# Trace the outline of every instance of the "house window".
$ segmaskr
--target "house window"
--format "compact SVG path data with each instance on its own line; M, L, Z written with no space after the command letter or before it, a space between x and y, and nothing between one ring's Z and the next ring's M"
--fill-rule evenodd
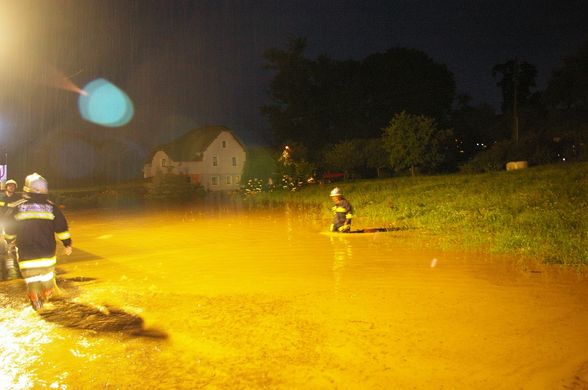
M231 185L232 183L232 177L230 176L226 176L226 183L227 185Z
M222 148L226 148L226 141L223 140L222 143Z
M238 184L240 181L240 176L235 176L234 179L235 184Z
M220 185L219 184L219 177L217 176L212 176L211 179L211 185L216 186Z
M232 166L237 166L237 159L236 157L232 157Z
M218 166L218 158L217 156L213 156L212 161L212 165L214 166Z
M161 159L161 167L165 167L166 165L166 159Z

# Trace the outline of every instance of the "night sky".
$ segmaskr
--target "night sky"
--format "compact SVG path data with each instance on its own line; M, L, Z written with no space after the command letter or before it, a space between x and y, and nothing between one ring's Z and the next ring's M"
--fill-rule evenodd
M446 64L456 79L458 92L470 94L476 103L487 102L498 108L500 95L491 73L492 66L516 57L537 66L539 89L543 88L552 70L560 63L561 57L575 52L587 37L588 2L580 0L546 1L456 1L452 0L354 1L301 1L218 0L212 1L64 0L1 1L0 12L0 143L12 148L30 143L32 150L40 137L85 132L91 137L113 137L132 145L143 155L154 147L194 127L212 124L228 125L248 144L263 142L259 134L268 127L258 107L268 101L267 92L272 73L264 69L263 51L272 47L284 48L289 37L306 37L307 57L314 58L321 54L338 59L359 59L392 47L408 47L422 50L437 62ZM128 94L135 106L135 118L122 128L103 128L83 121L78 114L76 93L49 86L55 78L52 68L60 71L80 87L99 77L110 80Z

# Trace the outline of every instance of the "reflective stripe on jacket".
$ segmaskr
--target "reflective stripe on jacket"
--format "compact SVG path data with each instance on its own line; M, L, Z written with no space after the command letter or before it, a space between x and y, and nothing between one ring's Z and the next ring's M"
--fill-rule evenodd
M15 207L11 210L10 221L5 227L6 233L5 237L12 239L16 239L16 244L19 251L19 262L37 259L50 259L55 256L56 248L55 234L63 242L64 246L71 246L71 237L66 219L60 209L47 199L46 194L27 194L27 198L15 203Z
M353 207L345 198L341 198L338 203L332 209L334 213L333 224L337 228L342 225L351 223L351 219L353 218Z

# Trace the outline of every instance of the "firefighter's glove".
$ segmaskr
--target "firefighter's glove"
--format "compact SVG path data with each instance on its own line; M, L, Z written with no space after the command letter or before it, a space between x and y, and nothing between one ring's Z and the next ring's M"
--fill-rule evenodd
M346 225L348 224L344 225L338 228L339 232L349 232L350 230L350 225Z

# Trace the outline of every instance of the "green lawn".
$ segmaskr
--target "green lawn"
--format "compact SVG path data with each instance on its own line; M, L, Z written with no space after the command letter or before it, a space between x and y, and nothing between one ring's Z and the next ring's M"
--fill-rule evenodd
M534 167L525 170L482 174L461 174L437 176L407 177L337 183L355 208L354 228L379 226L409 228L416 232L435 237L441 245L455 247L484 248L493 252L522 254L538 258L546 262L573 265L583 265L588 263L588 163L580 163ZM333 185L313 185L296 192L259 193L248 198L249 202L262 204L287 202L317 210L328 219L330 204L328 193Z

